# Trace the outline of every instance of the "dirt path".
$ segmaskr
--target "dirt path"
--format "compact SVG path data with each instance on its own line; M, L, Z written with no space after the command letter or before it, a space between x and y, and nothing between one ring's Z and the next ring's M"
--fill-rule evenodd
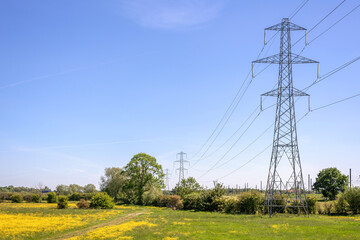
M83 235L90 231L94 230L95 229L107 226L117 225L136 217L140 215L146 213L144 212L139 212L135 213L131 213L127 215L99 224L91 226L87 228L79 230L76 230L72 232L59 236L55 238L49 238L47 239L58 240L62 240L74 237Z

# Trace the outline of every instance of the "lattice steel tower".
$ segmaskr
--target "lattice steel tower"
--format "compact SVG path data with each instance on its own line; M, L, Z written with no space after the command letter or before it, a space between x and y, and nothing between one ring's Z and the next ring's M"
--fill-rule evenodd
M170 180L171 174L169 169L166 169L165 172L165 189L167 189L169 191Z
M294 101L294 96L309 96L309 95L293 87L292 68L292 64L309 63L317 63L319 62L291 53L291 31L306 30L305 28L296 25L290 22L288 18L283 18L281 23L265 29L268 30L280 31L280 53L275 55L254 61L252 63L260 63L279 64L278 88L261 95L264 96L272 96L277 97L277 103L272 153L269 169L264 206L264 212L268 213L270 217L275 212L282 211L287 207L294 207L299 214L302 209L308 215L307 203L298 146ZM288 159L290 166L279 165L280 161Z
M188 169L184 168L184 163L189 163L189 161L185 160L184 161L184 156L187 156L187 154L181 151L181 152L176 155L181 157L178 159L180 160L174 161L176 162L174 163L179 162L179 168L175 169L178 171L179 171L179 186L181 183L182 179L184 179L184 171L188 171L186 170Z

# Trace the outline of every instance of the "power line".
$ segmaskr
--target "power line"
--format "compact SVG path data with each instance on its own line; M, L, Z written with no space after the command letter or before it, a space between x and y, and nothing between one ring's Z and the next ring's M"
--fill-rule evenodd
M218 159L216 163L208 170L201 176L198 178L201 178L209 172L210 172L212 168L216 167L216 166L221 160L225 158L225 157L233 148L238 142L241 138L253 124L259 116L261 112L259 112L249 125L236 141L231 146L220 159Z
M221 124L222 120L223 121L233 105L234 105L235 101L240 93L245 83L249 77L252 70L250 70L248 74L244 80L240 88L237 92L229 107L227 109L220 121L217 125L214 130L202 146L191 158L192 159L201 152L201 151L206 145L210 140L217 130ZM254 77L253 77L250 82L243 94L240 98L236 104L234 108L225 122L224 125L211 144L212 145L213 143L217 138L232 115L242 98L242 97L246 92L252 81ZM296 8L295 13L292 14L291 18L298 14L298 13L306 4L309 0L305 0ZM267 44L274 39L278 32L272 36L268 42L264 44L257 57L257 59L259 59L261 54L264 50ZM205 154L204 154L189 168L191 168L197 164L202 158ZM262 73L265 69L261 71ZM210 149L211 146L207 148ZM260 73L256 74L259 75ZM272 43L270 46L271 47ZM208 151L207 149L206 152Z
M302 90L302 91L306 91L313 86L318 83L321 82L329 77L345 68L358 61L359 59L360 61L360 56L357 57L334 69L325 74L318 78L311 84Z
M252 81L255 78L263 72L266 68L262 70L255 76L253 76L253 77L243 93L235 106L232 111L230 115L220 130L220 131L216 136L214 140L211 143L206 150L202 155L189 169L192 169L199 161L203 159L203 158L215 141L223 129L238 105L240 101L246 92ZM256 112L259 108L259 106L257 106L247 119L243 122L240 126L224 143L213 152L206 156L206 158L207 158L212 155L220 149L237 133L244 125ZM260 52L257 57L258 60L260 56L262 51L264 50L265 46L271 42L271 43L266 52L267 53L273 44L275 42L271 40L275 39L273 38L280 32L276 32L270 39L268 42L267 41ZM249 77L250 73L250 71L247 76L247 78ZM274 89L276 85L277 84L275 84Z
M257 154L252 158L239 167L235 169L229 173L225 175L223 175L223 176L216 179L217 180L224 178L236 172L245 166L249 163L254 160L268 149L274 144L272 143L269 145L260 152ZM307 113L303 115L300 119L295 122L298 123L310 113L308 111Z
M335 11L347 0L344 0L339 4L331 11L316 24L308 31L307 30L307 34L308 34L312 31L320 24ZM292 46L294 46L306 36L303 36L297 40Z
M343 102L349 100L353 98L358 97L360 96L360 93L354 95L353 96L347 97L343 99L327 104L320 107L315 108L310 111L313 112L327 107Z
M189 169L190 169L194 166L201 160L202 160L205 155L211 147L218 137L228 122L230 118L234 112L240 102L245 94L250 85L251 85L252 81L253 80L251 80L245 89L245 90L241 96L240 97L236 104L233 108L230 114L223 125L220 130L212 141L209 145L205 151L201 156Z
M216 140L228 122L237 107L247 91L253 81L253 79L257 77L260 73L257 74L257 75L252 78L246 87L244 91L237 101L235 105L232 109L229 116L227 118L223 124L220 130L208 147L198 160L196 160L192 166L188 168L190 169L193 168L199 161L203 160L203 158L208 151ZM191 159L200 152L203 148L209 141L216 131L233 105L235 101L239 95L243 87L243 86L249 77L252 71L253 70L250 70L237 93L235 97L230 105L219 123L208 139L207 139L205 143L201 148ZM261 54L264 50L266 45L277 35L277 33L272 36L272 37L262 48L260 52L257 57L257 59L259 59ZM271 44L270 44L269 48L273 45Z
M255 113L259 111L259 106L257 106L247 119L246 119L234 133L222 144L214 151L205 157L207 158L213 155L214 154L228 143L230 140L231 139L236 135L239 131L251 117L255 115Z
M321 33L308 43L308 45L324 34L328 31L333 27L336 25L349 15L353 12L358 8L360 7L360 4L359 4L355 7L349 12L333 24L328 28Z
M289 19L291 19L296 16L299 11L310 1L308 0L304 0L298 7L293 14L289 16Z
M252 126L253 123L263 111L262 111L258 113L258 114L253 120L250 124L238 138L235 142L225 154L209 169L201 176L200 177L200 178L207 174L207 173L224 165L228 162L232 160L233 158L232 159L217 167L216 166L228 153L236 144L244 135L248 129ZM251 114L245 121L229 138L220 146L213 152L207 156L207 158L215 153L225 145L243 126L259 109L259 106L257 106ZM244 149L244 151L251 145L251 144ZM275 88L276 87L272 88L275 89Z
M306 91L310 89L311 87L324 80L343 69L349 66L354 63L360 59L360 57L358 57L326 73L322 76L318 78L311 84L307 87L302 90ZM256 142L268 131L274 126L274 123L273 123L268 127L254 140L242 150L237 154L233 157L222 164L207 171L207 173L211 171L219 168L225 165L236 158L237 157L250 147ZM337 103L340 102L345 101L352 98L359 96L357 95L353 96L336 102L336 103L328 104L330 106ZM262 110L264 111L276 105L277 104L272 104L272 105ZM313 109L312 111L314 111L328 106L324 106L317 109ZM299 97L296 101L296 103L299 99ZM305 117L303 115L303 117L301 119Z
M238 168L237 168L229 173L221 177L216 179L217 180L221 179L230 175L234 173L242 168L249 163L255 159L273 145L272 144L272 143L269 145L259 153L255 155L255 156L245 163ZM330 106L335 105L342 102L355 98L360 96L360 93L353 95L337 101L324 105L323 106L312 109L311 112L313 112ZM308 112L302 116L297 122L298 123L310 113ZM261 136L269 129L275 124L273 124L265 130L257 139ZM234 158L238 156L239 154L234 157ZM313 86L312 84L310 87ZM226 163L222 164L225 165L225 164Z
M353 9L341 19L327 29L327 30L320 34L311 41L305 45L301 51L297 54L299 55L305 50L307 46L318 38L326 32L328 31L339 22L360 6L359 4L358 6ZM329 16L339 7L347 0L344 0L338 5L330 12L318 22L307 32L309 33L313 30L322 22ZM269 64L266 66L260 71L256 74L255 73L255 77L256 77L268 68L271 64ZM294 44L293 43L291 47L294 47L299 41L305 37L306 36L301 36ZM278 31L274 36L279 33Z
M236 104L235 103L237 99L243 88L251 73L251 70L250 70L245 78L242 83L242 84L236 94L231 103L224 114L219 122L211 134L199 150L193 155L191 159L193 159L197 154L201 152L201 151L206 145L207 144L218 129L228 114L231 111L231 112L227 119L226 120L223 126L219 132L221 132L224 127L232 115L235 109L238 105L242 98L242 97L238 100ZM258 55L258 59L263 51L264 51L265 47L264 45ZM202 158L204 156L201 156L192 166L196 165ZM235 106L232 111L231 110L232 106L235 104ZM219 134L214 138L216 139ZM242 94L244 95L246 91L245 89L245 92ZM247 88L248 88L251 83L250 83Z

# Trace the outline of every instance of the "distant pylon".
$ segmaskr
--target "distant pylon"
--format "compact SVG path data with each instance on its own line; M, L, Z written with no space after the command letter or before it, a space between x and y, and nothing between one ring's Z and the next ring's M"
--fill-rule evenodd
M176 155L179 156L179 160L176 160L175 163L178 162L179 162L179 168L175 169L178 171L179 171L179 186L181 183L182 179L184 179L184 171L186 171L188 170L184 168L184 162L189 163L189 161L185 160L184 161L184 156L187 156L187 154L181 151L181 152Z
M283 211L285 207L294 207L299 214L301 209L308 215L308 209L301 165L299 153L297 136L294 101L294 96L309 96L309 95L293 87L292 68L292 64L309 63L317 63L319 62L291 53L291 36L289 32L299 30L307 30L304 28L296 25L290 22L288 18L283 18L281 23L265 29L266 30L273 30L281 32L280 43L280 53L275 55L254 61L252 63L262 63L279 64L278 88L261 95L264 96L272 96L277 97L277 103L274 134L273 139L273 146L268 175L264 205L264 213L266 210L271 218L272 212ZM291 165L289 167L283 166L279 166L280 161L285 157Z
M165 190L166 188L169 192L170 188L169 190L170 186L169 188L171 174L169 169L166 169L165 172Z

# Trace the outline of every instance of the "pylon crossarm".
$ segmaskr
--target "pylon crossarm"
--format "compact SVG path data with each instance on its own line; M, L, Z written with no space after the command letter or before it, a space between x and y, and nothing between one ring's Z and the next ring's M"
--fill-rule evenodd
M278 96L278 89L274 89L274 90L269 91L263 94L260 95L262 96L271 96L275 97Z
M293 88L293 96L310 96L310 95L306 93L295 88Z
M276 54L274 55L260 59L251 62L254 64L255 63L261 63L278 64L283 63L284 59L288 57L283 55L281 56L280 54ZM319 62L293 53L289 53L289 54L291 57L291 63L294 64L313 63L319 63Z
M274 55L260 59L257 60L252 62L253 63L263 63L278 64L279 62L280 57L279 54L276 54Z
M270 30L279 31L284 30L283 22L285 22L289 25L287 26L290 31L304 30L305 32L306 28L304 28L293 23L289 22L289 20L288 18L284 18L282 23L277 24L267 28L264 29L266 30Z
M294 64L312 63L319 63L319 62L305 57L292 53L291 54L292 58L291 59L291 63Z

